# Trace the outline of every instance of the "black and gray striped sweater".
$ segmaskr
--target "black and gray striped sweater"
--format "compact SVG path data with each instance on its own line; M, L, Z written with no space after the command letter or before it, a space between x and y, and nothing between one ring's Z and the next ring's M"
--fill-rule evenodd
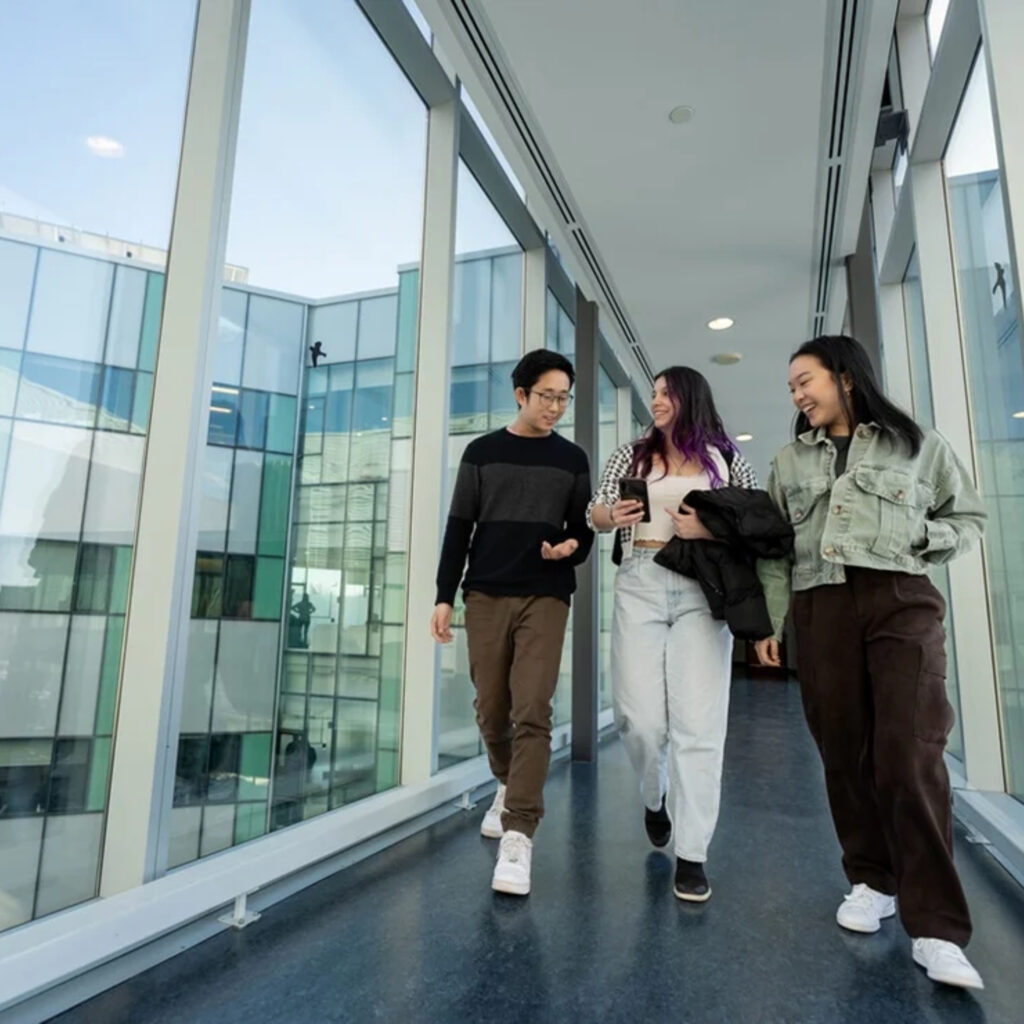
M575 588L575 566L586 560L594 539L585 517L591 491L588 458L580 447L555 433L539 438L522 437L503 428L471 441L460 462L437 573L437 602L452 604L461 579L464 590L503 596L553 596L568 603ZM543 541L555 544L574 537L580 545L572 557L558 561L545 561L540 554Z

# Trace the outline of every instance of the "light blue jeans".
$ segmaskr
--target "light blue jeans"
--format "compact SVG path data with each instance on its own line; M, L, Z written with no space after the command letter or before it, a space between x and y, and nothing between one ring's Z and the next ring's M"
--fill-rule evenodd
M672 822L675 855L689 861L704 862L719 814L723 753L727 727L731 672L732 637L725 622L713 618L699 583L654 563L655 549L636 548L618 570L615 581L611 658L614 716L626 750L640 781L641 794L647 808L657 810L667 793L666 806Z

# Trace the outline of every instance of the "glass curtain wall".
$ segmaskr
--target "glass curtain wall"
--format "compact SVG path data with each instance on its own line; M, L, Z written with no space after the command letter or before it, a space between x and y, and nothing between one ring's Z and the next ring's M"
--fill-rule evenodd
M201 479L202 496L169 856L173 867L397 784L411 424L427 110L353 1L295 5L282 0L254 0L252 6L213 384Z
M464 163L459 163L452 321L448 459L446 512L462 455L471 440L511 423L517 412L510 375L522 354L523 336L522 316L523 254L511 233ZM441 676L438 730L438 770L483 752L473 709L474 692L469 671L461 591L457 596L453 624L454 642L441 648Z
M195 16L195 3L157 0L145 5L113 0L99 8L44 1L5 5L5 56L0 65L0 128L8 143L0 151L0 866L0 930L96 896L138 499L148 424ZM154 83L145 93L124 87L130 81Z
M903 292L914 417L923 428L935 428L931 378L928 360L928 346L918 257L915 249L904 277ZM963 761L964 751L958 673L948 566L934 566L929 574L933 582L943 595L947 606L946 630L947 666L946 686L948 698L956 713L956 720L948 741L948 750Z
M1024 367L1017 269L1014 265L1009 239L984 50L975 63L948 145L944 160L979 476L990 516L985 543L1009 791L1024 801L1024 553L1019 538L1024 509Z

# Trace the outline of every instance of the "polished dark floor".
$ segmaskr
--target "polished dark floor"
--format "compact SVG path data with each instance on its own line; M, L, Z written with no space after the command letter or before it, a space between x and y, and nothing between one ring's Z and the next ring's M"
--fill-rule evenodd
M496 845L477 834L483 807L447 821L280 904L243 932L221 935L58 1018L67 1022L217 1022L504 1022L719 1022L723 1024L981 1022L1024 1023L1024 892L982 848L958 837L957 857L977 925L969 953L987 981L986 991L975 994L934 986L911 961L909 939L894 920L870 938L843 933L833 920L844 887L815 752L804 728L796 686L787 683L737 681L734 688L722 816L708 868L715 895L703 908L683 905L671 895L672 861L646 844L640 803L623 749L617 741L602 747L598 766L555 766L546 793L549 812L534 846L533 894L527 899L493 896L489 883Z

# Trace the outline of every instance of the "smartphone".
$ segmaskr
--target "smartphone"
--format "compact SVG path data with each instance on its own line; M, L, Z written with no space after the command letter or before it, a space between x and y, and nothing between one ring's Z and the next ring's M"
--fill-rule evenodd
M625 477L620 480L620 494L622 499L631 499L641 501L643 505L643 517L641 522L646 523L651 522L651 515L647 483L645 479L639 478Z

